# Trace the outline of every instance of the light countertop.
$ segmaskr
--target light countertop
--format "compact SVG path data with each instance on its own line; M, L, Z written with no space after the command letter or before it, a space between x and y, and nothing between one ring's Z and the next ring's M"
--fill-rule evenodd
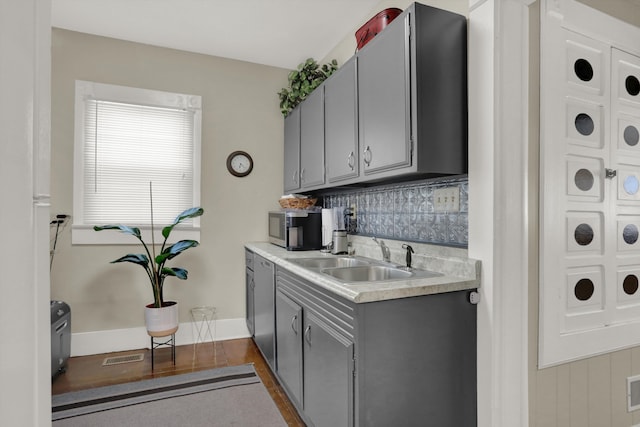
M318 271L304 268L288 260L295 258L328 257L337 256L319 251L290 251L267 242L255 242L245 244L246 248L272 262L354 303L363 303L418 296L480 288L480 262L465 257L466 250L428 245L414 244L413 267L442 274L434 277L404 279L380 282L359 282L345 283ZM379 248L366 237L349 236L356 251L356 255L378 260L382 257L376 254ZM384 240L391 251L392 257L391 261L398 264L403 264L405 251L401 248L402 242Z

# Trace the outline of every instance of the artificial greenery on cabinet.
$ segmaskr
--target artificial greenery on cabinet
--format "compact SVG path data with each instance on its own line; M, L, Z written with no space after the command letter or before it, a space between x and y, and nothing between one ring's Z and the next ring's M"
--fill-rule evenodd
M325 80L337 70L338 66L337 61L334 59L330 62L321 66L312 58L308 58L306 61L298 65L297 69L290 72L288 76L289 88L283 88L278 94L280 101L280 107L282 114L286 117L293 108L294 108Z

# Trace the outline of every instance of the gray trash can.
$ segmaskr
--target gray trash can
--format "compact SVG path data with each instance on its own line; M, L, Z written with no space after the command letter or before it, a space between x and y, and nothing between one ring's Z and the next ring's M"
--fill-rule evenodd
M66 370L68 358L70 357L71 331L71 313L69 305L61 301L51 301L51 368L52 380L59 374Z

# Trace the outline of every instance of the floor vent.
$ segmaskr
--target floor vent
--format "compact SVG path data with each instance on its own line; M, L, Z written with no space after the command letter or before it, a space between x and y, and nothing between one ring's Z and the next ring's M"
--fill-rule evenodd
M125 363L138 362L144 360L144 353L135 354L120 356L108 357L104 359L102 366L108 366Z

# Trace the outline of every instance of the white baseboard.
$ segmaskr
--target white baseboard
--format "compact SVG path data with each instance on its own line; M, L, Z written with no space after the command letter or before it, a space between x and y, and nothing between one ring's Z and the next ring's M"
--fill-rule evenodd
M139 349L150 347L150 339L145 327L77 333L71 335L71 356L81 356ZM213 337L217 341L241 338L246 338L250 337L244 317L236 319L229 319L215 320L211 322L211 330ZM181 323L175 337L177 345L184 345L193 344L198 337L197 324L188 322Z

